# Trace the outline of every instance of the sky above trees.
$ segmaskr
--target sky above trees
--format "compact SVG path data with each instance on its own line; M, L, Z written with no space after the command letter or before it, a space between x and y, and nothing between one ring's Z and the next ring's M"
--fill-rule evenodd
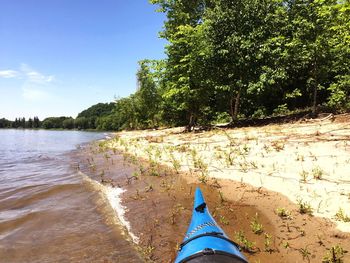
M81 0L32 0L28 1L16 0L2 0L0 11L0 84L0 116L13 120L17 117L30 117L37 116L42 119L48 116L71 116L76 117L77 113L95 103L112 101L116 97L124 97L136 91L136 74L138 66L137 61L147 58L154 59L160 59L164 57L164 48L165 40L158 38L158 32L162 29L164 14L155 14L155 6L149 4L147 0L127 1L117 0L93 0L89 1Z

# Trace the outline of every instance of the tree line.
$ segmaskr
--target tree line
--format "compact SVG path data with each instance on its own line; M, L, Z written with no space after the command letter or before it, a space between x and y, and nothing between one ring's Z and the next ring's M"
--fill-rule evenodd
M89 129L94 130L113 130L105 125L101 125L104 123L101 120L106 116L112 115L112 114L115 109L115 103L113 102L111 103L99 103L90 107L78 114L77 118L67 117L63 116L59 117L50 117L46 118L41 122L38 117L30 118L27 120L23 117L17 118L13 121L8 120L4 118L0 119L0 128L12 128L35 129L39 128L42 129L65 129L69 130L72 129L85 130Z
M41 124L39 119L38 117L30 118L27 120L23 117L21 118L15 118L15 120L13 121L8 120L4 118L1 118L0 121L0 128L40 128Z
M243 118L263 118L267 116L285 114L307 109L313 117L321 110L344 112L350 109L350 2L333 0L190 0L151 0L167 18L160 36L166 39L168 43L165 48L166 59L157 61L151 60L140 61L137 75L138 89L134 94L116 101L116 108L112 116L106 117L105 123L114 129L130 129L162 126L208 124L224 120L233 122Z

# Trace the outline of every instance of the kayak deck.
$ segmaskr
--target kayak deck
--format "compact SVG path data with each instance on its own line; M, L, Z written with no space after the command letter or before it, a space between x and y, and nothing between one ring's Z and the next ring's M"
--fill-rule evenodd
M237 244L230 240L216 222L209 212L201 191L198 187L195 192L194 205L191 222L183 242L180 246L175 263L182 263L186 262L193 263L203 263L207 262L216 263L247 263L247 261L241 253Z

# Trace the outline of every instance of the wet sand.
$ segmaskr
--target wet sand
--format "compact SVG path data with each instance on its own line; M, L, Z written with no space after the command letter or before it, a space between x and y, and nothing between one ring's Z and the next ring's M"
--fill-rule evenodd
M198 177L190 173L178 173L168 166L163 166L158 163L153 163L115 149L108 149L104 143L93 145L80 153L78 160L80 171L105 185L120 187L126 190L122 195L123 205L127 207L125 217L130 223L132 234L139 238L139 243L134 245L146 262L172 262L176 255L176 251L184 236L191 216L194 189L199 185L202 189L210 210L214 217L230 238L241 244L244 253L250 262L321 262L332 246L339 245L345 250L350 250L350 235L336 229L334 223L326 219L298 213L298 207L285 197L278 193L266 190L262 187L256 188L244 183L229 180L209 178L205 183L198 183ZM254 218L263 226L261 234L254 234L251 225ZM286 218L277 215L276 209L282 207L291 212ZM350 260L349 253L344 253L343 257L344 263ZM242 237L246 238L245 244Z

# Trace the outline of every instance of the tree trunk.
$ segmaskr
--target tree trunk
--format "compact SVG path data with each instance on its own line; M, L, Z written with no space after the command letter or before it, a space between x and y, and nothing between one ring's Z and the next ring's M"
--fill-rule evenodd
M186 128L187 133L188 132L191 132L193 127L194 127L195 123L195 117L193 113L190 113L189 123L188 124Z
M317 92L318 94L317 90L317 86L318 86L316 82L314 88L313 92L313 96L312 111L312 117L316 117L317 115Z
M316 58L315 59L313 67L313 71L312 73L314 81L313 95L312 106L312 117L316 117L317 115L317 106L318 86L318 79L317 68L318 64ZM315 52L316 54L316 51Z
M236 95L237 96L231 96L230 105L230 111L232 119L232 123L233 122L237 121L238 117L239 110L239 106L240 100L241 90L239 89Z

